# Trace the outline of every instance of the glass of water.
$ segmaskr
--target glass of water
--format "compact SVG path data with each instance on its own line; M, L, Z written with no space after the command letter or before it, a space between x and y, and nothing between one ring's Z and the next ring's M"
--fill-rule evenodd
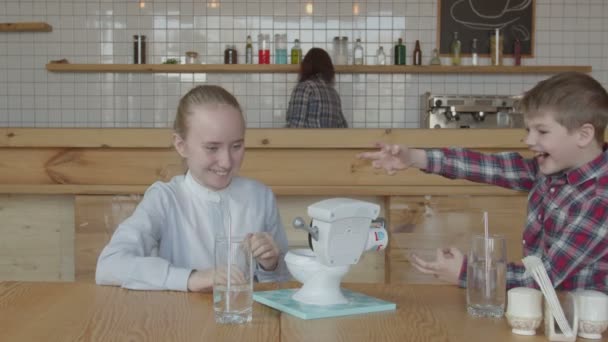
M467 267L467 310L470 315L478 317L492 317L499 318L503 316L505 308L506 298L506 242L504 236L496 235L490 235L486 242L483 234L472 236L471 247L468 258Z
M224 237L215 240L215 263L213 289L214 306L215 318L217 323L229 323L240 324L252 321L253 268L252 259L252 252L248 240L243 237L238 237L234 236L230 238Z

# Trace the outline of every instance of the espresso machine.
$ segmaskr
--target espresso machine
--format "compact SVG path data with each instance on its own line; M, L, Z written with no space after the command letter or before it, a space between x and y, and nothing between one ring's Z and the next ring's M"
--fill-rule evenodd
M516 110L516 104L519 98L518 96L484 95L438 95L427 92L421 96L421 111L420 124L421 128L524 128L523 115Z

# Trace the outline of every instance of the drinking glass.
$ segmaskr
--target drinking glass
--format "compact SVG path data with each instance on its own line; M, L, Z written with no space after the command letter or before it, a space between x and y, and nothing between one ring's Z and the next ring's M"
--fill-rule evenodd
M470 315L478 317L494 317L499 318L503 316L505 307L506 297L506 242L504 237L499 235L490 235L486 243L484 235L474 235L471 242L471 246L468 258L467 269L467 310Z
M240 324L250 322L252 318L253 270L252 257L252 252L248 240L243 237L237 237L233 236L232 238L223 237L215 240L215 263L213 287L214 308L216 323L233 323Z

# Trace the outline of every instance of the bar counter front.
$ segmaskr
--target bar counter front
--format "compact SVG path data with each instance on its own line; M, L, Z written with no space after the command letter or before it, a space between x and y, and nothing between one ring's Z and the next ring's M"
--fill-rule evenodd
M412 251L427 259L434 258L436 248L455 246L468 251L471 233L483 233L482 212L488 212L491 232L506 236L508 261L522 260L521 236L526 216L526 193L458 180L451 180L410 169L390 176L355 157L357 153L373 149L375 142L400 143L411 147L434 148L452 146L466 147L484 152L515 151L530 156L523 141L525 130L479 129L247 129L246 152L240 174L260 181L271 187L275 194L290 248L308 246L307 235L292 228L291 223L295 216L306 217L306 207L319 200L334 197L351 197L379 204L389 232L389 245L383 252L366 252L344 279L347 288L396 303L397 311L314 320L302 320L255 303L253 323L241 326L221 326L214 323L211 294L129 291L117 288L95 286L93 281L97 257L120 222L132 213L146 188L155 181L165 181L184 172L184 166L171 144L171 129L51 129L1 128L0 135L0 341L94 341L180 341L209 340L298 341L302 340L343 341L542 341L545 336L525 337L511 334L506 320L473 319L466 314L464 290L439 284L437 279L414 270L407 257Z

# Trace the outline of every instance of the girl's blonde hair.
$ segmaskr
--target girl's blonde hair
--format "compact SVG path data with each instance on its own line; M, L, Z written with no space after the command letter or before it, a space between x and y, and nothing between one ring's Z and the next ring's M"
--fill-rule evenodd
M212 85L199 85L192 89L180 99L173 127L176 134L180 135L184 139L188 131L187 119L193 112L193 107L201 105L227 105L232 107L238 111L242 115L242 110L236 98L229 92L220 86Z

